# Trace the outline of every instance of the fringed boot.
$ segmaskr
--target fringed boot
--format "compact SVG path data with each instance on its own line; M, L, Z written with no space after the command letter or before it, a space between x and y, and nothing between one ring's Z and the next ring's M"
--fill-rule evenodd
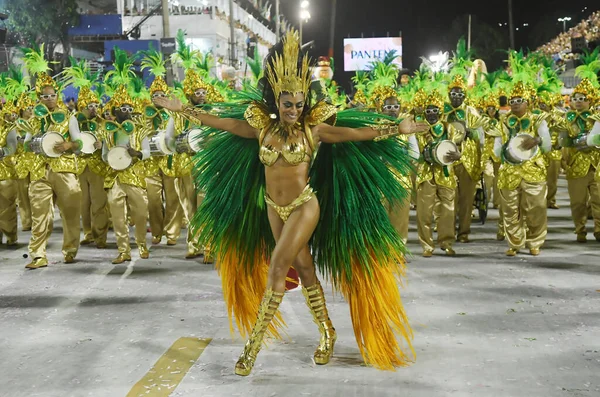
M255 363L256 358L262 346L264 336L270 323L275 315L285 293L274 292L270 287L264 294L259 310L257 319L251 334L235 366L235 373L241 376L245 376L249 375Z
M319 346L315 352L314 357L315 364L321 365L328 364L333 354L334 347L337 337L336 333L328 314L323 290L318 280L313 286L307 287L302 286L302 291L305 297L310 310L313 315L314 321L317 325L321 336Z

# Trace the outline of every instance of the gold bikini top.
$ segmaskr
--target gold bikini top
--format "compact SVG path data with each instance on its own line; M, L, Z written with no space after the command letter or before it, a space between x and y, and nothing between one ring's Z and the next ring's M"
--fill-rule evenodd
M310 163L315 152L315 145L313 138L311 129L312 127L325 122L334 126L337 113L337 107L322 101L312 107L308 112L299 128L298 134L291 134L284 140L275 129L279 127L277 122L270 117L269 110L262 104L258 102L254 102L249 105L245 112L244 117L250 126L260 131L259 140L259 159L266 166L273 166L281 156L287 164L295 166L305 162ZM281 147L276 148L271 144L280 140L284 141ZM265 144L266 136L270 136L269 143ZM300 130L304 133L300 135Z
M264 144L264 137L261 141L261 145L259 151L259 159L265 166L269 167L274 165L281 156L287 164L294 166L296 166L304 162L311 163L311 150L303 135L292 141L289 139L284 142L280 148L276 148L270 143ZM273 139L277 142L277 137ZM272 136L276 134L268 134Z

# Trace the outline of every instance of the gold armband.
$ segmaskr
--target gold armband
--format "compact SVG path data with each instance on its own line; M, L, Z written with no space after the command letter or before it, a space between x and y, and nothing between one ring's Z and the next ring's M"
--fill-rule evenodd
M399 133L397 124L391 124L387 123L383 124L379 124L370 127L377 131L379 135L372 140L376 141L380 141L398 135Z
M202 114L207 114L209 113L201 109L199 109L190 105L188 105L183 108L182 114L189 118L193 118L194 122L202 124L202 119L201 121L200 117Z

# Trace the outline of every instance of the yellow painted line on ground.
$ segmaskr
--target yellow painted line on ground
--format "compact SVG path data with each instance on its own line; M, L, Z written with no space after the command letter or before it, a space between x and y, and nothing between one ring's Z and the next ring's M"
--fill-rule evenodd
M158 360L142 379L136 383L127 395L127 397L167 397L172 393L182 380L192 366L198 359L212 339L202 339L190 337L182 337L177 340Z

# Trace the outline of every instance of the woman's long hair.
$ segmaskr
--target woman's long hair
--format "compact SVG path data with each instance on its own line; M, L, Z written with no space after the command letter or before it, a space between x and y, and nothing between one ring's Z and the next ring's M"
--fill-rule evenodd
M272 65L273 60L275 59L275 54L283 54L283 40L281 40L270 49L268 54L265 58L263 64L263 76L258 82L258 87L262 92L262 100L267 107L270 114L275 114L278 120L279 118L279 113L278 104L279 98L275 98L275 94L273 89L269 83L267 77L270 72L268 65ZM305 99L305 104L303 110L302 116L304 116L311 106L310 102L311 98L310 92L307 92ZM299 71L302 66L302 61L306 53L299 48L299 52L297 68Z

